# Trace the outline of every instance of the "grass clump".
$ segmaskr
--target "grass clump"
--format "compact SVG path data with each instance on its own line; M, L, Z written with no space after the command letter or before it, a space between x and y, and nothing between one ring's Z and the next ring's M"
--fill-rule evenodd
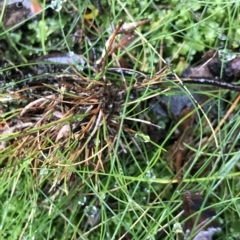
M76 0L51 9L49 1L43 2L41 14L31 19L26 18L22 26L9 28L2 22L1 42L2 46L1 66L1 134L0 138L1 188L1 237L5 239L179 239L187 233L182 229L187 221L182 214L183 199L182 195L186 192L202 194L204 202L209 202L209 207L214 208L221 231L215 239L238 239L239 206L239 98L236 93L218 89L194 87L179 80L173 81L165 76L175 71L179 55L184 56L185 63L197 62L201 53L209 48L215 49L220 46L225 49L238 47L236 27L238 3L215 1L211 2L173 1L162 3L155 1L136 2L132 1L102 2L106 13L98 14L96 8L88 1L81 2ZM119 33L124 25L120 20L124 19L126 23L135 23L150 17L152 22L140 25L137 29ZM201 216L202 207L193 214ZM181 109L177 114L173 105ZM122 72L120 67L125 68L130 72ZM180 95L185 102L181 107ZM194 224L199 225L196 217Z

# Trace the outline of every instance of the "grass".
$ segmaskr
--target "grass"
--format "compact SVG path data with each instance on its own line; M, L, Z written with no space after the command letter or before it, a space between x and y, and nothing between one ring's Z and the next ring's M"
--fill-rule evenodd
M217 49L221 46L225 50L235 47L235 55L239 43L237 18L239 11L239 4L231 1L204 1L192 4L192 1L172 1L160 6L157 1L146 1L139 3L131 0L102 2L106 9L106 13L88 19L86 9L89 3L75 0L63 4L63 9L58 12L50 10L47 0L40 19L25 22L25 29L29 34L23 35L24 26L14 30L6 29L0 33L0 39L9 39L9 45L5 50L1 65L1 126L9 131L2 130L0 141L1 146L0 199L1 204L0 239L170 239L181 239L184 221L182 196L185 192L200 193L216 212L216 220L223 230L213 239L239 239L240 186L239 179L239 94L233 91L204 89L166 79L166 73L175 71L180 61L180 56L184 56L186 63L199 62L199 55L210 49ZM116 29L123 18L127 22L139 21L151 17L151 23L140 26L135 32L134 40L122 49L118 48L106 59L104 72L100 66L85 71L79 70L83 67L72 64L61 67L52 65L36 74L31 73L33 68L41 69L39 62L26 59L34 59L54 51L78 53L91 64L100 58L113 31L112 26ZM180 121L168 111L169 116L161 117L157 112L157 102L166 97L174 97L185 94L194 107ZM147 72L150 78L137 79L132 76L120 76L111 72L111 68L119 68L120 61L127 58L127 66L132 69ZM180 148L184 149L187 161L182 169L182 181L179 185L176 170L176 158ZM203 93L214 106L210 111L194 99L195 93ZM188 121L193 112L195 116L194 125L180 137L176 137L177 130ZM33 86L39 85L42 81L45 86L38 91ZM116 41L124 43L123 34L116 37ZM200 215L202 208L195 214ZM164 71L157 74L165 66ZM63 69L69 72L63 74ZM180 145L174 145L178 140ZM13 70L17 64L17 71Z

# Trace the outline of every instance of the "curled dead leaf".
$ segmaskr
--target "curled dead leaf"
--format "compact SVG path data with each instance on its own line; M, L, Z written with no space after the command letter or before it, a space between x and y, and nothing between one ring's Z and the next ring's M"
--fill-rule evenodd
M221 231L221 228L217 226L217 224L213 221L216 215L216 214L215 210L211 207L207 207L210 205L204 200L203 196L197 193L186 193L183 194L183 198L184 218L187 219L185 223L183 228L185 233L186 233L186 238L184 239L190 239L189 236L194 236L193 240L211 240L213 235L218 232Z
M56 138L56 142L57 142L61 139L66 139L69 135L71 129L70 124L65 124L60 130L58 133Z

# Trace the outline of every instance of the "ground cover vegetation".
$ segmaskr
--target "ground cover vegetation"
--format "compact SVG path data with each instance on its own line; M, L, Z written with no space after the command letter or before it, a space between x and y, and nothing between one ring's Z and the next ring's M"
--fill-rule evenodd
M240 34L239 25L240 2L219 0L211 1L157 1L109 0L95 1L81 0L61 1L10 0L0 2L0 112L1 116L0 135L0 192L1 212L0 239L175 239L192 239L196 240L211 239L240 239L239 220L240 206L239 157L240 138L239 93L240 61L239 54Z

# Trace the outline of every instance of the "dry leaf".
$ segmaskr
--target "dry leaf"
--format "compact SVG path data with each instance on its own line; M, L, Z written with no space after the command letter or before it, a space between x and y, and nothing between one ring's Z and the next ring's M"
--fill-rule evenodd
M64 139L68 137L69 135L69 133L71 129L70 124L65 124L60 130L57 135L56 140L57 143L60 139L64 138Z
M203 196L197 193L184 193L183 198L184 218L188 219L185 223L183 228L185 233L186 233L186 236L190 236L188 235L194 236L193 240L211 240L214 233L221 231L221 230L213 220L212 222L213 219L216 215L215 210L212 208L208 208L202 211L200 209L207 208L208 204L205 200L204 202ZM200 211L201 211L199 214L195 214Z

